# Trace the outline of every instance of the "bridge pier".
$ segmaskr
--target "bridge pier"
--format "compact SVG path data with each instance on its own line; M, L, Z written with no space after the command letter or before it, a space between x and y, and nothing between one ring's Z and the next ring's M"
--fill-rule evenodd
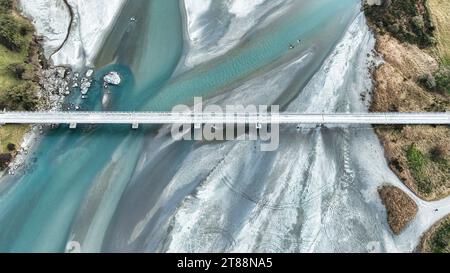
M77 127L77 123L70 123L69 126L70 129L76 129Z
M135 130L139 129L139 124L137 123L133 123L132 125L132 129Z

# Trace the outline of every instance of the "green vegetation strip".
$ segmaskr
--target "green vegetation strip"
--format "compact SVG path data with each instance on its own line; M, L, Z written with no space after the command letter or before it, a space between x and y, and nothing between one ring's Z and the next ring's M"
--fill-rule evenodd
M34 28L31 23L15 11L15 0L0 0L0 110L24 110L29 111L37 109L38 101L38 97L37 93L38 85L34 82L38 69L38 64L33 64L32 60L36 53L36 48L33 47L33 36ZM5 169L16 153L16 147L19 147L25 134L28 130L28 126L15 126L0 126L0 170Z
M426 175L426 168L428 163L428 159L413 143L408 149L406 154L409 166L413 176L417 183L418 189L421 193L427 194L431 194L432 190L431 183Z
M450 253L450 218L446 220L443 223L432 236L431 239L430 244L431 252L436 253Z
M381 34L388 32L389 33L400 41L418 45L421 47L428 47L436 45L436 40L433 35L435 28L431 18L431 14L426 0L386 0L383 5L379 6L375 5L373 6L365 5L365 11L366 15L370 22L376 26Z

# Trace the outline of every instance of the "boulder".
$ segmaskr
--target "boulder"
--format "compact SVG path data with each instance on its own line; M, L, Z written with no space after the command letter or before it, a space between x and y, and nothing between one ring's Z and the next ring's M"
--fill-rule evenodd
M112 85L120 85L122 80L120 74L118 72L112 71L105 75L103 79L105 83Z

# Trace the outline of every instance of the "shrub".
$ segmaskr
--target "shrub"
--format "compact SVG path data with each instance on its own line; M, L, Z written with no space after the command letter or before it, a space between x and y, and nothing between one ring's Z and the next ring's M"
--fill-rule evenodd
M0 154L0 170L2 171L6 169L9 165L11 162L13 157L12 156L10 153L3 153L5 154Z
M450 250L450 221L446 220L443 224L437 231L435 235L432 237L431 242L431 249L433 253L448 253Z
M23 21L19 23L19 31L20 35L25 36L29 34L34 31L34 26L29 22L27 21Z
M16 150L16 145L12 143L9 143L7 146L8 151L12 152Z
M7 70L17 79L22 79L23 74L26 72L26 68L24 63L14 63L9 65L8 64Z
M425 0L385 0L382 6L373 5L373 6L365 5L365 12L368 19L371 23L379 27L378 31L381 33L389 32L396 38L401 41L416 44L422 47L428 47L435 44L435 40L433 37L434 27L431 18L430 12L427 7Z
M0 13L7 13L11 11L14 5L13 0L0 0Z
M399 24L396 23L388 26L388 31L395 34L399 33L401 29L399 25Z
M438 162L444 160L448 155L448 150L442 145L437 145L430 151L430 155L432 160Z
M445 94L450 95L450 69L442 69L440 70L434 74L434 78L436 79L436 87L437 91L442 93Z
M419 83L428 90L430 91L437 92L444 94L450 95L450 69L444 68L442 68L433 74L427 74L423 76L419 79Z
M434 76L430 73L427 74L423 76L419 79L419 83L427 89L430 90L435 90L436 88L436 80Z
M418 15L412 18L412 23L417 32L423 32L425 27L425 23L424 22L423 17Z
M0 109L5 109L11 111L34 111L37 107L38 101L38 97L36 91L36 86L30 82L26 82L26 83L19 85L7 90L5 90L0 98Z
M29 23L20 22L11 15L7 14L0 14L0 43L9 49L17 52L22 50L27 44L27 40L25 37L29 32L32 28Z

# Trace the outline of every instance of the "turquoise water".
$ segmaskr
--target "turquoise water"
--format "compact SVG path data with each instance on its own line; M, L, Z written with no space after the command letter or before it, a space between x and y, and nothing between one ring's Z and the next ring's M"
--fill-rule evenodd
M354 9L349 9L349 4L357 1L313 1L309 6L300 5L297 10L292 10L287 18L261 33L255 34L252 39L239 48L229 53L225 57L203 65L170 81L155 95L144 99L145 103L141 109L158 111L169 110L175 105L188 102L192 103L192 97L197 96L206 97L213 92L225 87L229 84L246 78L255 73L261 73L261 70L268 69L279 60L283 58L289 58L287 50L290 43L295 44L296 40L305 37L320 36L314 38L316 43L321 37L326 36L328 45L333 45L340 36L341 32L336 32L336 27L345 27L347 20L340 24L330 18L338 15L353 14ZM318 53L317 59L321 60L328 52L325 45ZM311 41L307 40L302 49L306 49Z
M98 70L97 77L110 70L118 70L125 78L121 87L113 89L113 102L109 110L169 110L178 103L191 103L194 96L210 97L221 92L226 92L227 88L247 79L256 77L291 59L312 51L313 57L296 80L298 86L304 85L318 69L354 17L359 5L357 0L336 0L298 1L286 14L269 25L246 38L245 42L225 55L179 74L175 74L183 55L183 17L177 0L159 0L149 1L133 0L127 4L112 33L116 34L107 40L106 47L100 59L117 61ZM105 234L114 218L123 193L134 176L138 176L137 169L144 144L155 135L151 129L132 131L126 126L85 127L70 131L65 127L50 131L43 138L33 155L36 162L23 172L11 177L4 178L0 196L0 252L63 252L67 243L71 239L71 232L85 216L85 207L93 203L108 207L100 219L76 229L89 229L86 234ZM102 91L100 83L82 107L86 109L101 110ZM91 250L102 251L103 237L97 236L87 243ZM177 146L180 159L185 158L192 148L191 143L181 143ZM87 195L96 188L106 191L102 200L90 200ZM292 99L301 89L285 91L279 101L287 102ZM288 45L300 38L305 42L294 50L289 50ZM137 23L129 22L129 14L137 18ZM152 173L140 178L151 180ZM150 245L141 249L153 249ZM176 171L167 166L167 171Z

